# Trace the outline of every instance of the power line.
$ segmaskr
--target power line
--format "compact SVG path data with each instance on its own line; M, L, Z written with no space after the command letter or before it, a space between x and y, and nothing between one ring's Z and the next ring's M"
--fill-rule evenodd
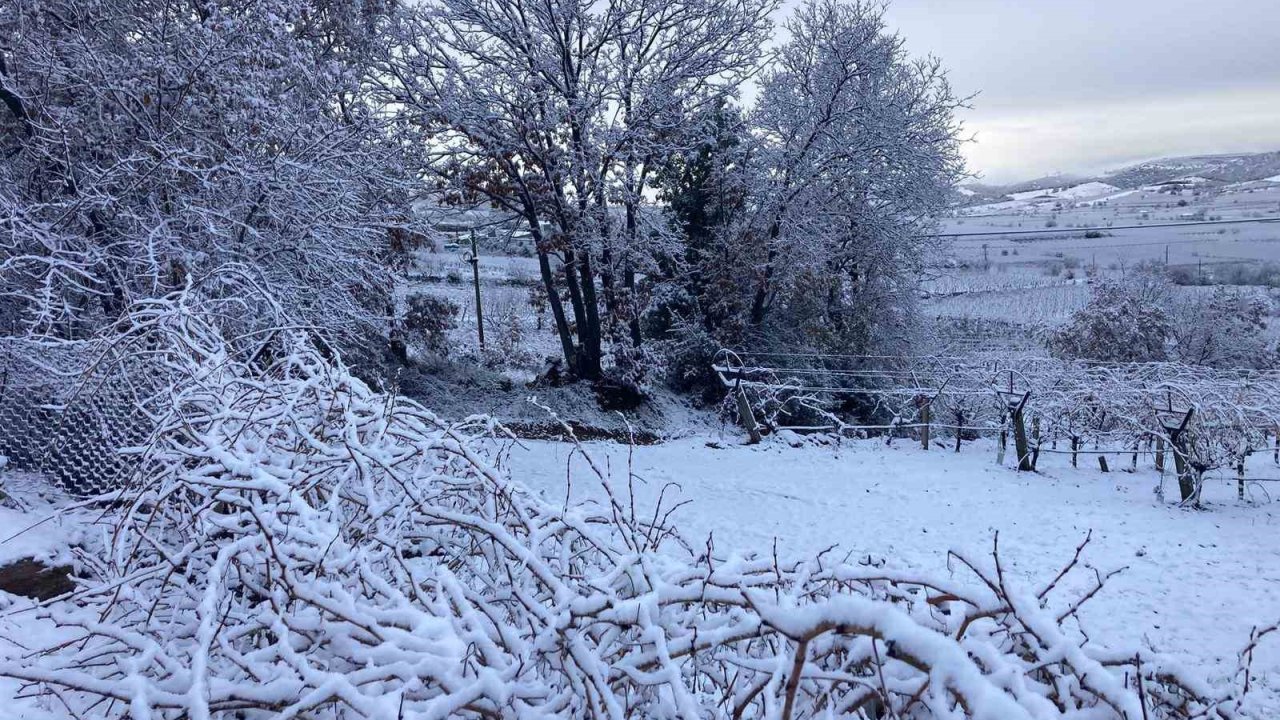
M1052 228L1029 230L1013 230L955 233L937 233L936 238L991 237L1018 235L1069 235L1094 231L1103 232L1117 230L1149 229L1246 224L1256 224L1280 222L1280 217L1206 221L1176 223L1157 223L1153 224L1071 228L1065 229Z

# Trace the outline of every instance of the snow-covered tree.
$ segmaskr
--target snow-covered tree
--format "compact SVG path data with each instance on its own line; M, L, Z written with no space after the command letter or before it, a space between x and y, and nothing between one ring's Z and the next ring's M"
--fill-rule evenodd
M339 339L384 329L390 290L389 231L405 223L409 184L403 148L386 141L380 114L361 92L369 52L389 3L348 0L250 0L235 3L114 0L15 0L0 5L0 156L0 268L11 332L24 329L52 337L76 337L117 319L132 303L189 285L208 297L262 298L248 287L269 287L277 300L225 318L230 324L312 325Z
M1047 346L1058 357L1106 362L1146 362L1172 360L1189 365L1223 368L1262 369L1276 365L1277 347L1265 336L1272 303L1264 295L1224 285L1202 293L1195 289L1179 291L1170 282L1164 269L1147 265L1119 279L1103 279L1094 286L1090 302L1072 316L1067 324L1048 333Z
M912 60L901 39L886 28L882 5L814 0L798 7L786 25L788 39L762 80L760 94L742 132L723 145L716 173L703 173L727 194L716 203L734 209L717 229L716 250L692 257L701 307L712 312L714 330L725 344L780 343L857 352L876 344L908 339L916 279L929 261L931 217L944 206L953 185L963 174L956 109L960 106L937 59Z
M677 131L689 115L722 102L754 68L770 27L767 15L777 6L773 0L752 0L729 4L700 0L611 0L601 3L564 0L530 5L514 0L436 0L404 11L399 20L400 43L388 53L382 86L389 102L396 103L438 155L434 171L445 190L485 200L523 219L534 237L541 274L566 361L580 377L598 378L602 371L606 336L621 325L633 343L639 341L635 275L652 270L655 238L661 240L664 225L645 209L652 194L654 169L688 137Z

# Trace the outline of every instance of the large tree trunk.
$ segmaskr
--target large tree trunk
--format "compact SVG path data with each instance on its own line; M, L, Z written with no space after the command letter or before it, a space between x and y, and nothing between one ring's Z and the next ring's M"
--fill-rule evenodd
M548 254L539 249L538 256L540 273L552 312L558 335L560 339L567 370L572 371L576 364L576 356L572 337L554 279Z
M639 315L636 305L635 286L635 273L631 264L631 258L636 245L638 234L638 216L634 199L634 193L628 193L626 205L626 226L628 242L627 254L624 260L624 269L623 284L626 291L627 306L625 311L628 319L628 325L632 343L635 347L639 347L642 343Z
M594 326L589 318L583 290L583 284L579 276L580 265L576 252L566 249L564 270L574 315L578 342L576 343L574 372L580 377L586 379L598 379L600 375L600 360L597 354L593 357L591 351L592 344L590 339L592 331L598 328L598 317ZM592 300L594 305L594 289L592 289Z
M554 273L551 267L549 254L546 250L540 224L533 212L527 212L526 217L537 252L540 274L562 347L566 370L572 372L576 366L577 360L573 339L555 281Z
M636 347L640 347L642 343L642 338L639 314L636 307L635 278L636 273L631 268L628 261L623 280L626 291L627 300L630 306L628 310L628 325L632 343Z
M580 263L581 279L586 325L579 325L579 335L586 352L582 363L584 367L583 377L590 379L598 379L602 373L602 349L601 328L595 283L589 253L584 251L581 256Z
M771 288L771 282L777 255L774 244L780 235L780 226L778 222L774 222L769 229L767 257L765 267L757 283L756 290L752 303L750 319L752 325L758 326L762 324L767 314L768 308L768 298Z

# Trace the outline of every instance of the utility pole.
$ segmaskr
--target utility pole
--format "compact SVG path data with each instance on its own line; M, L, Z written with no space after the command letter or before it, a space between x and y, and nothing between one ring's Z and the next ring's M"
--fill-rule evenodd
M475 232L473 228L470 232L471 251L463 257L472 264L475 298L475 305L479 346L481 351L485 350L482 304L477 243Z

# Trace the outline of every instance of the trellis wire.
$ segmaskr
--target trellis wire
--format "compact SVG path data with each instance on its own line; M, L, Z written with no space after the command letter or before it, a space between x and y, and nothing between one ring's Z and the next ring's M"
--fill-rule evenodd
M1043 357L1019 357L1017 371L1002 366L1001 358L980 356L828 355L809 353L764 353L721 351L712 367L726 386L752 388L785 397L789 395L867 396L905 422L839 425L841 430L888 431L930 428L963 432L1005 432L1008 409L999 395L1030 393L1033 398L1029 416L1037 422L1036 452L1082 455L1119 455L1135 453L1133 445L1112 450L1058 450L1045 446L1050 438L1103 442L1137 443L1166 435L1158 416L1175 410L1174 401L1196 409L1195 431L1217 442L1221 457L1240 458L1267 448L1267 439L1280 428L1280 373L1243 369L1216 369L1170 363L1128 364L1074 363ZM990 417L986 426L962 426L915 421L923 405L947 406L969 418ZM800 383L800 377L824 378L828 383ZM974 397L991 396L991 404L971 403ZM808 367L786 367L788 361L803 361Z

